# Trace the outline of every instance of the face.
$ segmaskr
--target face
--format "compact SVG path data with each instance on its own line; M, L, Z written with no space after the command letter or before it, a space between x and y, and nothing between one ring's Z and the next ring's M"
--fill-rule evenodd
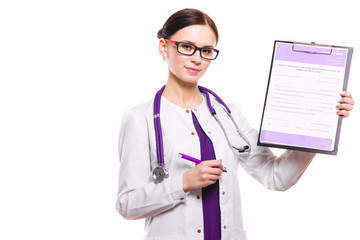
M160 41L160 53L164 59L166 59L168 64L169 70L169 80L179 81L183 84L190 85L197 84L198 80L203 76L212 61L201 58L200 51L196 51L192 56L188 56L178 53L176 45L172 44L162 39ZM216 44L216 37L212 29L207 25L192 25L181 29L171 36L170 39L179 42L188 42L198 47L210 47L215 48Z

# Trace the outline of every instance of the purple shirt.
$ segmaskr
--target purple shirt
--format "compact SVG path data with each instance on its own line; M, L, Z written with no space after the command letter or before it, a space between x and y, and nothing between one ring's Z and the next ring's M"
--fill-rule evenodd
M202 189L202 201L203 211L204 233L204 240L221 240L221 222L219 198L219 181L215 181L217 182ZM216 159L214 151L212 142L204 132L196 118L193 112L192 117L194 125L200 140L201 156L202 161L208 160L212 160Z

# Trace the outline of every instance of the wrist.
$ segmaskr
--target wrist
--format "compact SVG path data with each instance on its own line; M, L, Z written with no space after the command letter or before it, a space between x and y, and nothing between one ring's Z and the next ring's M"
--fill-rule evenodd
M184 192L188 192L190 190L188 185L186 182L185 172L182 176L182 187Z

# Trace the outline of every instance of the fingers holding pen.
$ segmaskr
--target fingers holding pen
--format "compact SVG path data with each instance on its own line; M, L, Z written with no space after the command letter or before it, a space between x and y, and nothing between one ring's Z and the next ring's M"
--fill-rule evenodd
M220 176L224 169L224 165L223 167L222 162L221 160L208 160L206 161L202 161L200 165L202 164L204 166L210 167L208 168L215 170L219 170L216 172L220 172Z
M188 190L203 188L212 184L213 184L219 179L223 172L224 167L223 166L221 160L207 160L209 161L204 161L199 164L196 166L190 169L183 174L183 190L186 191L190 191Z
M202 187L204 187L214 183L219 179L223 172L223 166L221 162L221 160L207 160L209 161L204 161L197 165L195 168L198 168L199 179L206 185Z
M221 160L211 160L207 161L203 161L199 166L201 168L200 171L204 180L206 181L207 178L214 181L218 180L221 175L222 175L223 171L223 166L221 162Z

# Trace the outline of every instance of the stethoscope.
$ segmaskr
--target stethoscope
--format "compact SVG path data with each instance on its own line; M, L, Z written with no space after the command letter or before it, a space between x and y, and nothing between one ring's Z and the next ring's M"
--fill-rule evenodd
M242 132L232 117L230 109L227 106L221 99L219 96L212 91L202 86L198 86L201 93L205 94L206 98L207 104L212 115L216 120L219 124L223 131L229 145L231 147L239 152L239 153L250 152L251 146L249 141ZM169 177L169 173L165 168L162 132L160 118L160 112L161 96L163 92L166 85L165 84L156 94L154 100L154 123L156 140L157 160L158 166L152 171L152 176L155 181L159 183L163 181L164 179ZM216 100L222 105L224 110L228 115L232 121L235 126L238 133L243 139L246 143L243 147L237 148L231 144L227 134L224 127L218 117L215 110L211 104L209 94L215 97Z

